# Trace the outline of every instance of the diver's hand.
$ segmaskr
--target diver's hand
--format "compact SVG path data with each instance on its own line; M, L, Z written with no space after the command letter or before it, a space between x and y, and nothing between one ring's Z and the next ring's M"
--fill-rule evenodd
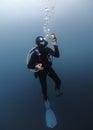
M56 41L52 41L52 45L57 46L57 42Z
M55 35L54 34L50 36L50 39L52 43L52 45L57 45L57 39Z
M36 67L35 68L39 70L43 70L45 68L41 66L43 65L42 64L38 64L34 66Z

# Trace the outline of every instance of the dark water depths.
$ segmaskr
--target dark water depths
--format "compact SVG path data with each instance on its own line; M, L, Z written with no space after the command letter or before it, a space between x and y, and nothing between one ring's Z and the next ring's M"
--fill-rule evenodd
M59 17L55 22L55 27L54 31L57 36L60 53L60 58L58 59L55 58L53 62L53 67L58 74L62 80L62 85L64 93L61 97L57 98L55 96L55 92L53 86L54 84L52 80L48 78L48 91L51 103L58 120L58 125L53 129L56 130L92 130L93 128L92 120L93 114L93 22L92 9L90 5L88 5L89 12L83 17L82 11L80 17L73 14L71 16L66 17L59 22ZM34 46L35 37L42 34L42 29L41 18L38 24L38 17L36 20L32 20L32 25L31 23L31 19L24 21L19 22L17 21L11 21L1 23L0 38L0 130L38 130L36 129L46 130L45 119L45 114L40 85L37 78L36 80L33 74L27 69L26 64L26 56L28 49Z

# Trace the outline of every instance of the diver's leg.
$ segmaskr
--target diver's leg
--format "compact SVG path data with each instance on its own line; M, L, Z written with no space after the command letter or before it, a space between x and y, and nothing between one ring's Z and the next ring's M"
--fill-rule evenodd
M60 90L61 85L61 81L57 74L55 72L52 68L50 68L48 73L49 77L51 77L55 83L55 88Z
M40 72L38 76L39 76L40 83L42 88L42 92L43 94L44 100L47 100L47 87L46 78L46 74L43 70L42 72Z

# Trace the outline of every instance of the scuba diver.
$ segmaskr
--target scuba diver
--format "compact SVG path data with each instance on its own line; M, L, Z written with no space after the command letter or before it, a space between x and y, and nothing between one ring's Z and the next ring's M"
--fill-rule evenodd
M35 70L34 73L36 78L39 78L42 90L42 94L43 94L44 101L47 101L48 100L47 89L47 83L46 81L47 75L51 78L52 78L55 84L55 88L57 91L59 95L61 86L61 81L60 79L52 67L52 62L50 56L52 56L58 58L60 56L58 47L57 43L57 39L54 34L52 37L52 34L50 38L52 43L52 44L54 48L54 50L48 47L47 48L48 43L44 37L42 36L38 36L36 39L36 45L37 45L35 49L34 49L29 61L27 65L28 68L34 70Z

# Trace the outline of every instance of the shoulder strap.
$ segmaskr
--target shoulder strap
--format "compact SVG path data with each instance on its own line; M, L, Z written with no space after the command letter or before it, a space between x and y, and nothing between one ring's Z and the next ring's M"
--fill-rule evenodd
M30 49L28 53L30 53L30 54L36 50L37 48L38 47L34 47Z

